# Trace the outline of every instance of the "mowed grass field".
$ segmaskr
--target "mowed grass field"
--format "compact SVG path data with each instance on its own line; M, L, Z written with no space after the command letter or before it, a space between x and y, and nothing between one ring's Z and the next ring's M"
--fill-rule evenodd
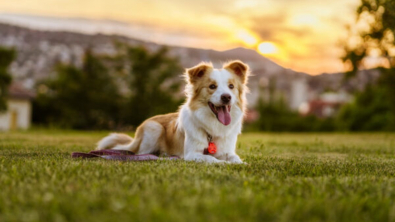
M336 134L288 134L246 133L239 138L238 153L247 164L241 165L213 165L183 161L131 162L121 162L98 159L84 160L72 159L70 155L72 151L89 151L93 149L96 142L107 133L102 132L50 131L0 133L0 221L133 221L339 221L395 221L395 134L386 133Z

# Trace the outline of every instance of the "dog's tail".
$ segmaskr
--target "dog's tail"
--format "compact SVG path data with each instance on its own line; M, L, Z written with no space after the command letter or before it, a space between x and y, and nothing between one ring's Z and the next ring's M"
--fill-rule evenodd
M111 134L106 137L105 137L98 142L97 145L96 150L109 149L111 149L119 145L125 145L131 143L133 140L133 138L125 134L115 133L111 133Z

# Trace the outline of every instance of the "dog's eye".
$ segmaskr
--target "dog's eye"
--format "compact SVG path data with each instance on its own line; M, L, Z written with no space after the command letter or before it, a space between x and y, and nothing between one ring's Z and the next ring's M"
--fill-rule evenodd
M229 84L229 88L232 89L234 88L234 85L233 84Z
M216 89L218 87L214 84L212 84L208 87L211 89Z

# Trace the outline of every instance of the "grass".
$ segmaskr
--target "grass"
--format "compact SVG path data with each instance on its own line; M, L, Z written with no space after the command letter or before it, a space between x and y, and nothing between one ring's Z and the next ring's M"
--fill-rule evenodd
M385 133L339 134L243 134L238 143L238 153L249 164L241 165L211 165L181 161L135 162L120 162L97 159L91 160L77 160L70 157L71 151L91 151L95 143L107 133L100 132L49 131L0 133L0 221L154 221L359 221L395 221L395 134Z

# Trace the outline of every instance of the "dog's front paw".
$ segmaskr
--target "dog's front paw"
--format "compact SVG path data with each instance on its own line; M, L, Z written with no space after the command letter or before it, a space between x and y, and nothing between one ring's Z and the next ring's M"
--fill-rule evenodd
M232 155L228 157L227 161L231 163L238 164L242 164L243 162L238 155Z
M185 155L184 160L189 161L201 162L210 163L226 163L226 161L225 160L221 160L214 157L210 155L205 155L198 153L190 153L192 154Z

